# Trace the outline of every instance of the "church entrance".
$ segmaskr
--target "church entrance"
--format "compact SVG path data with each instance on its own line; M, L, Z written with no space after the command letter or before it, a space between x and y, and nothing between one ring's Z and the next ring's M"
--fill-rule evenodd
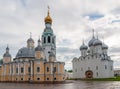
M85 74L86 78L93 78L93 72L90 70L86 71Z

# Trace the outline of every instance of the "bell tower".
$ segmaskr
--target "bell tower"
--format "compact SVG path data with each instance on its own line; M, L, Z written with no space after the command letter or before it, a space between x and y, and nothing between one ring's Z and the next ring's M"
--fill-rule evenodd
M7 63L11 62L11 56L9 52L9 47L7 45L6 50L6 51L3 56L3 63Z
M46 60L49 61L49 57L51 50L56 56L56 35L55 37L52 27L51 29L52 23L52 18L50 16L49 8L48 6L48 11L47 15L44 20L45 24L45 28L43 33L42 36L42 43L43 49L45 53L46 57Z

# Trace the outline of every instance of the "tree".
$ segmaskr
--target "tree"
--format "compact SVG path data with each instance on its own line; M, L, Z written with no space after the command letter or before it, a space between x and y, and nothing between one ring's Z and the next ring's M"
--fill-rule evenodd
M68 70L69 73L72 73L74 71L72 70Z

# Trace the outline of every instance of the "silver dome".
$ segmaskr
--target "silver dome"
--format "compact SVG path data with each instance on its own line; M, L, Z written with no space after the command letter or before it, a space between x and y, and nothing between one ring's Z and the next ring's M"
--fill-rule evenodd
M102 45L102 42L98 39L96 39L93 43L94 46L101 45Z
M94 36L89 42L88 44L90 48L91 45L92 47L95 40L96 40Z
M30 37L27 41L28 42L33 42L34 44L34 40Z
M40 38L38 41L38 45L35 49L35 51L43 51L43 49L41 45L40 44Z
M4 53L3 57L10 57L12 56L8 53Z
M102 49L108 49L108 46L104 43L102 43Z
M88 48L84 43L83 44L80 48L80 50L85 50L83 49L87 50Z
M43 49L39 44L35 49L35 51L43 51Z
M20 49L19 48L18 54L17 52L16 58L27 57L35 57L35 49L34 48L30 48L24 47Z
M10 53L9 52L9 47L7 45L6 51L3 56L4 57L11 57Z

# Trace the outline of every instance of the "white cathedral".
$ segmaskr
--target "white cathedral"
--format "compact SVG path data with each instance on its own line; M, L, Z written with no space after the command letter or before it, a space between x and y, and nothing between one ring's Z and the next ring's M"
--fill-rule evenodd
M72 62L73 68L73 78L109 78L114 76L113 67L113 62L108 54L108 46L103 42L98 39L98 36L96 39L94 35L94 29L93 31L93 36L91 40L89 41L88 45L89 46L85 45L84 41L83 43L80 47L81 56L78 58L74 57L76 58L73 58Z

